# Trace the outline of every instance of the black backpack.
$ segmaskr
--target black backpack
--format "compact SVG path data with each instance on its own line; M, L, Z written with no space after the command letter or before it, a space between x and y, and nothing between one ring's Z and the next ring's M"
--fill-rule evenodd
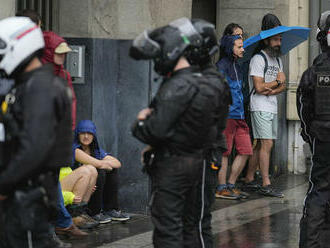
M250 134L252 140L252 129L250 113L250 98L251 94L255 94L255 90L254 85L251 90L249 84L249 68L250 60L252 59L246 60L248 61L243 62L241 66L243 75L242 90L243 97L244 103L244 111L246 123L247 123L250 129ZM258 52L260 53L256 53L256 55L261 55L264 60L265 64L264 71L264 79L268 68L268 62L267 58L263 52ZM279 58L276 58L277 61L280 68L280 63Z

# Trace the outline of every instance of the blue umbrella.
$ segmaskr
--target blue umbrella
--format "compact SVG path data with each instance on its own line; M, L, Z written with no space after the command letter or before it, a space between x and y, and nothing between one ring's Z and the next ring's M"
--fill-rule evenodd
M291 27L285 26L279 26L272 29L262 31L258 34L254 36L250 37L244 41L244 46L245 52L243 60L245 61L250 59L259 43L262 40L281 33L282 37L281 50L282 54L285 54L298 45L309 38L310 28L301 27L295 26Z

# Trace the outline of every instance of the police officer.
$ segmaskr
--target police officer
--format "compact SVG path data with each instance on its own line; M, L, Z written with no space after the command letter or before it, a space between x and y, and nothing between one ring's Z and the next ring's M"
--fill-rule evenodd
M142 110L138 115L137 120L132 129L134 136L154 149L154 155L153 162L149 171L152 183L151 214L154 227L153 242L155 247L167 248L182 247L204 247L200 234L199 225L201 210L193 207L199 203L202 192L198 193L199 185L202 181L203 169L203 162L205 147L209 145L215 133L214 127L219 119L213 115L216 104L213 93L209 95L201 85L205 84L205 79L200 72L200 67L190 66L185 54L191 46L201 46L202 38L186 17L175 21L164 27L159 28L150 32L145 31L134 40L130 53L134 59L152 59L155 64L155 71L165 77L158 91L149 108Z
M212 57L218 50L219 46L215 30L214 25L203 20L199 19L192 19L192 23L197 32L203 37L203 44L199 47L194 47L189 50L186 56L190 64L200 66L203 75L207 80L201 86L205 89L201 92L206 92L211 99L214 99L215 111L213 114L218 120L217 124L212 127L214 130L213 138L205 149L204 163L203 173L205 181L204 188L204 194L202 199L203 215L201 221L202 236L205 247L213 248L213 237L211 229L211 208L215 198L215 192L217 184L217 176L221 161L222 153L227 150L226 141L223 132L226 126L226 120L231 102L231 96L230 89L224 77L217 70L211 62Z
M299 248L313 248L328 247L328 240L326 245L322 243L322 232L329 232L329 220L327 219L330 197L330 96L330 35L329 31L330 25L330 12L321 14L318 24L320 31L316 37L322 48L322 55L315 61L313 65L304 72L297 90L297 108L301 123L302 130L301 134L305 142L310 145L312 153L312 164L309 181L309 187L304 204L303 215L300 224L300 239Z
M50 242L49 234L51 230L50 220L56 200L59 166L65 165L71 161L71 147L72 143L71 124L70 92L63 81L53 75L52 67L41 65L40 58L44 45L41 29L28 18L24 17L12 17L0 21L0 69L4 71L7 76L15 80L14 86L6 96L1 106L1 114L5 132L5 158L4 168L0 173L0 201L3 206L2 214L4 219L0 242L3 247L23 248L28 247L55 247Z

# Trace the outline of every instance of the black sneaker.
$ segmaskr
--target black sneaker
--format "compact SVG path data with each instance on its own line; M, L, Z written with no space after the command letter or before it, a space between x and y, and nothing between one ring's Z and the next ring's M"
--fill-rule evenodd
M265 196L276 197L283 198L284 196L285 195L281 192L272 187L272 185L265 185L267 186L263 186L259 188L258 193L259 193Z
M95 214L92 218L97 221L101 224L106 224L110 222L111 222L111 217L106 215L102 213L96 215Z
M247 183L243 183L241 187L244 191L258 191L260 189L261 185L255 180L252 181Z
M117 221L126 221L130 219L130 216L126 214L119 210L118 211L114 209L113 210L107 211L104 212L104 214L110 217L111 217L112 220Z

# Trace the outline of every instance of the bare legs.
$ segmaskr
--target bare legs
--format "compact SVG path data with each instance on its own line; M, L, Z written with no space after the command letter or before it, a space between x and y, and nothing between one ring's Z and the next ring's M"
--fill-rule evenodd
M90 165L85 165L76 169L70 174L61 180L61 186L63 191L67 191L72 192L78 197L80 198L82 202L88 202L94 190L98 173L95 167Z
M249 156L247 155L240 155L240 154L236 156L232 165L230 176L228 182L228 183L233 184L235 184L238 177L242 171ZM219 173L218 178L220 184L226 184L226 178L228 166L228 158L227 156L223 156L222 159L222 165Z
M260 170L262 177L263 182L263 186L270 185L271 183L269 177L269 166L271 150L273 145L273 140L271 139L259 139L257 145L254 150L253 153L252 157L250 158L248 170L246 178L246 182L250 182L254 180L254 175L256 171L257 165L260 164Z

